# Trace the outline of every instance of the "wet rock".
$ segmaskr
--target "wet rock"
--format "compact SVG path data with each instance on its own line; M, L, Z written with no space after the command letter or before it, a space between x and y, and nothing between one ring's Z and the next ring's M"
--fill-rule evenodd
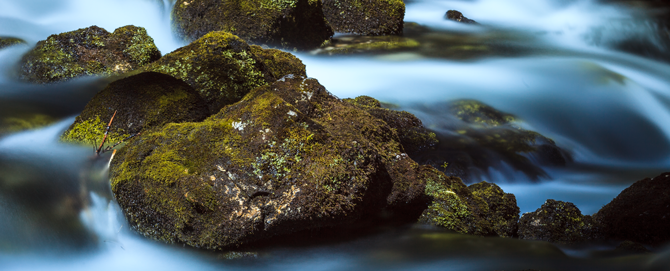
M20 62L19 78L26 81L38 83L50 83L68 80L77 77L89 75L108 75L124 73L135 69L158 59L161 55L152 38L148 36L144 28L130 25L116 29L112 34L104 29L94 26L50 36L45 40L38 42L35 48L24 55Z
M21 131L39 128L46 126L56 121L56 119L51 116L38 113L33 114L29 114L25 116L17 117L8 117L0 120L0 138L4 135Z
M445 15L445 19L452 20L458 22L469 24L477 24L476 21L466 18L461 12L454 10L448 10Z
M100 143L106 128L115 111L114 120L109 131L107 143L112 144L119 142L128 137L147 130L153 127L159 127L169 123L196 121L204 120L209 114L205 103L200 97L189 85L182 81L168 75L152 72L145 72L113 82L91 99L80 115L76 117L75 121L65 132L61 138L63 141L90 145L96 145Z
M333 35L332 31L324 17L320 1L308 0L261 0L239 1L199 0L180 0L175 3L172 15L173 21L179 34L188 40L195 40L212 31L224 31L232 33L251 43L264 44L292 49L307 49L316 48Z
M143 68L143 70L152 71L168 74L184 81L196 90L207 103L211 114L215 114L224 106L238 101L251 90L257 87L265 85L289 74L300 76L305 75L305 68L301 61L291 54L272 49L265 50L259 47L248 45L245 41L230 33L218 31L209 33L188 45L178 49L166 55L159 60Z
M0 37L0 49L19 44L26 44L26 42L24 40L16 38L10 37Z
M570 244L583 242L597 238L598 228L590 215L582 215L580 210L572 203L548 199L540 208L533 212L523 214L519 221L519 226L518 235L520 239L533 240L539 240L565 244Z
M390 127L396 130L400 141L407 153L412 153L427 149L433 149L438 142L434 133L426 129L418 118L406 111L400 111L383 108L378 100L368 96L360 96L353 99L345 99L343 100L364 110L387 123Z
M427 182L425 192L432 200L431 204L422 214L419 219L419 223L432 225L448 229L459 233L479 235L494 235L495 233L491 224L487 219L489 212L488 204L481 198L474 195L462 182L458 177L448 177L441 172L431 167L427 175Z
M604 238L610 239L627 240L652 245L660 245L670 241L670 232L667 231L670 227L670 173L664 173L656 177L644 179L636 182L632 185L624 190L614 199L595 214L594 219L601 225Z
M494 232L501 237L512 237L517 236L519 215L520 210L517 205L515 196L510 193L506 193L496 184L483 181L479 183L471 185L468 187L474 196L482 198L487 203L489 211L486 219L490 222Z
M403 33L403 23L405 11L405 6L403 1L399 0L322 0L323 4L323 13L335 32L352 33L363 35L398 35Z
M621 242L615 249L616 252L619 252L629 254L649 253L652 252L643 245L639 243L628 240Z
M254 89L240 101L225 107L218 113L201 122L174 123L148 131L121 149L112 163L111 170L112 189L130 224L142 235L166 242L177 242L200 248L220 249L307 230L355 226L359 222L389 212L416 219L429 202L424 193L428 174L447 177L429 167L420 166L404 154L396 133L387 124L364 111L336 98L315 80L288 75L270 85ZM452 179L453 186L466 187Z
M415 40L410 38L395 36L349 36L347 37L341 37L333 38L328 42L324 44L320 48L313 51L311 53L316 54L339 55L369 53L387 53L400 50L405 51L419 46L419 43Z
M547 175L539 165L554 166L565 166L571 159L570 154L561 149L550 139L536 132L523 129L515 125L515 117L480 102L472 100L460 100L442 104L435 104L428 106L417 107L416 110L432 115L443 115L442 119L429 125L432 131L436 131L438 142L436 148L409 154L420 163L426 163L445 171L449 175L453 175L468 179L484 174L490 167L501 169L508 167L524 173L531 179L537 179Z

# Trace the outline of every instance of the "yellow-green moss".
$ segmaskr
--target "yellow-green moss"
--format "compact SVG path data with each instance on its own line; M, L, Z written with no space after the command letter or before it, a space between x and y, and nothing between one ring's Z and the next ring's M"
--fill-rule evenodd
M88 119L80 123L76 123L61 137L61 141L86 145L96 145L101 143L103 139L107 124L100 120L100 116L96 116L95 119ZM108 133L106 144L114 144L121 141L130 135L123 133L123 130L118 130L120 131Z
M33 114L26 117L10 117L3 119L0 123L0 135L6 133L11 133L26 130L39 128L45 126L54 122L56 120L52 117L47 115L41 114Z

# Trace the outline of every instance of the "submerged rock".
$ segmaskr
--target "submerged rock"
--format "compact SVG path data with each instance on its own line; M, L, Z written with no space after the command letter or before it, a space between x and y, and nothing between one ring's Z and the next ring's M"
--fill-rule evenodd
M38 113L33 114L29 114L25 116L17 117L8 117L0 120L0 137L10 133L39 128L46 126L56 121L56 119L51 116Z
M507 167L523 172L532 179L537 179L546 175L539 165L558 166L563 166L571 160L570 154L556 146L554 141L536 132L522 129L515 125L515 117L480 102L472 100L459 100L443 104L438 104L416 108L432 115L442 115L443 118L430 125L431 130L436 132L439 142L435 148L417 152L409 152L410 156L422 163L427 163L443 170L448 174L468 179L484 173L491 167L500 169Z
M19 78L26 81L37 83L50 83L68 80L77 77L89 75L108 75L124 73L133 70L158 59L161 55L152 38L148 36L144 28L130 25L116 29L112 34L104 29L94 26L50 36L45 40L37 42L36 47L23 56L20 62Z
M448 10L445 14L445 19L452 20L458 22L469 24L477 24L476 21L469 19L462 14L461 12L454 10Z
M488 205L489 212L486 218L491 224L495 233L501 237L513 237L517 235L519 215L520 210L517 205L515 196L510 193L506 193L496 184L483 181L479 183L471 185L468 188L472 191L472 195L482 198Z
M398 35L403 33L403 23L405 12L405 5L403 1L399 0L322 0L323 4L323 13L335 32L352 33L363 35Z
M345 99L343 100L354 105L364 110L387 123L390 127L396 130L400 141L406 152L411 153L428 149L433 149L438 142L434 133L426 129L418 118L411 114L405 111L400 111L383 108L378 100L368 96L360 96L353 99Z
M265 50L256 46L249 46L245 41L230 33L218 31L209 33L188 45L178 49L166 55L159 60L143 68L143 70L152 71L168 74L184 81L196 90L207 103L211 115L218 112L224 106L238 101L252 89L265 85L289 74L300 76L305 76L305 67L300 60L291 54L272 49Z
M387 124L358 108L336 98L315 80L289 75L268 86L256 88L237 103L225 107L218 113L199 123L175 123L148 131L121 149L111 165L112 189L132 227L145 236L167 242L177 242L200 248L219 249L301 231L343 227L355 227L358 222L376 217L384 212L391 212L415 220L430 200L424 194L428 174L445 176L435 170L418 165L404 154L396 134ZM461 183L451 180L454 185L466 187Z
M401 50L406 51L410 49L418 47L420 44L415 40L410 38L395 36L350 36L348 37L339 37L333 38L328 42L320 46L322 47L311 52L314 54L341 55L349 54L372 53L388 53L388 52Z
M27 43L23 40L18 38L8 37L0 37L0 49L19 44L25 44Z
M75 122L66 130L61 139L66 142L92 145L100 143L107 126L115 111L117 112L110 128L107 143L112 144L119 142L130 136L148 130L153 127L159 127L169 123L193 121L201 121L209 115L205 102L200 97L192 88L182 81L168 75L152 72L145 72L113 82L91 99L80 115L76 117Z
M252 43L265 44L287 48L308 49L317 47L334 34L324 18L321 1L309 0L260 0L238 1L202 0L180 0L175 3L172 15L173 21L179 34L188 40L195 40L212 31L224 31L232 33Z
M645 244L654 245L659 245L670 242L670 200L670 173L667 172L653 178L647 178L636 182L632 185L624 190L614 199L595 214L594 218L602 227L603 236L608 239L629 240Z
M523 214L519 221L519 226L518 235L520 239L533 240L539 240L565 244L579 243L598 238L598 228L590 215L582 215L580 210L572 203L548 199L540 208L533 212Z

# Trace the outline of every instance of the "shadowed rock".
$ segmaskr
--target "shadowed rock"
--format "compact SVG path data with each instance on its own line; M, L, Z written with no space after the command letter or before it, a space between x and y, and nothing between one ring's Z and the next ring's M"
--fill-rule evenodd
M363 35L398 35L403 33L403 23L405 11L405 6L403 1L399 0L323 0L323 11L326 18L336 32L353 33Z

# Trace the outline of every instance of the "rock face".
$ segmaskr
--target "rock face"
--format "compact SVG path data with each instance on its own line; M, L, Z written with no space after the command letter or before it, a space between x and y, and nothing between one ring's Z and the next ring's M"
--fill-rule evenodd
M193 42L166 55L159 60L143 68L143 70L152 71L168 74L184 81L196 90L206 102L211 114L217 113L224 106L238 101L252 89L265 85L289 74L300 76L305 76L305 67L300 60L291 54L272 49L265 50L257 46L250 46L243 40L236 36L226 32L218 32L210 33Z
M128 72L158 59L161 55L152 38L148 36L144 28L129 25L117 29L111 34L104 29L94 26L50 36L45 40L38 42L35 48L24 55L20 63L19 78L26 81L38 83L50 83L68 80L76 77L88 75L108 75Z
M462 14L461 12L454 10L448 10L445 15L445 19L451 20L463 23L470 24L477 24L476 21L469 19Z
M317 47L334 34L325 20L321 6L321 1L313 0L252 0L248 1L232 0L178 0L174 6L172 15L174 24L181 35L188 40L195 40L212 31L224 31L232 33L251 43L266 44L292 49L308 49Z
M330 24L336 32L352 33L363 35L398 35L403 33L403 23L405 11L405 6L403 1L399 0L322 0L323 4L323 12Z
M670 199L670 173L667 172L653 178L648 178L638 181L621 192L616 198L606 205L594 215L594 219L601 225L604 237L610 239L629 240L645 244L654 245L658 245L666 243L670 241Z
M517 205L515 196L510 193L506 193L497 185L493 183L483 182L471 185L468 187L474 196L482 198L487 203L489 211L487 218L493 228L493 230L499 237L514 237L517 235L519 215L520 210Z
M114 144L130 136L147 130L153 127L159 127L169 123L193 121L201 121L209 115L205 102L200 97L191 87L182 81L168 75L151 72L145 72L116 81L110 84L92 99L61 138L63 141L90 145L99 144L111 117L117 112L109 132L109 138L108 143Z
M428 149L433 149L438 142L435 133L431 132L424 127L421 121L415 116L405 111L400 111L383 108L378 100L368 96L360 96L354 99L343 100L354 105L364 110L387 123L390 127L396 130L400 141L407 153L411 153Z
M219 249L300 231L324 228L352 227L358 221L374 217L383 210L416 218L431 200L424 193L429 176L445 176L431 168L418 165L404 154L396 133L385 123L362 110L334 97L314 79L294 76L286 76L270 85L254 89L242 100L226 107L203 122L170 124L144 133L120 150L111 167L112 189L130 224L141 234L161 241L182 243L195 247ZM452 179L452 185L465 188L464 184Z
M569 202L565 202L549 199L538 209L534 212L526 213L522 215L519 221L519 226L518 235L520 239L535 240L539 240L565 244L578 243L597 238L598 229L591 216L581 214L580 210L573 204Z
M431 129L436 132L439 142L434 149L430 149L414 153L409 152L409 155L421 163L429 164L444 171L448 174L468 179L491 167L498 168L509 166L514 169L523 172L533 180L547 175L538 165L563 166L571 160L570 155L561 149L550 139L536 132L522 129L515 125L515 117L480 102L472 100L459 100L443 104L438 104L427 107L415 109L434 115L440 115L444 117L435 123L431 123Z
M17 38L9 37L0 37L0 49L11 46L19 44L24 44L27 43L23 40Z

